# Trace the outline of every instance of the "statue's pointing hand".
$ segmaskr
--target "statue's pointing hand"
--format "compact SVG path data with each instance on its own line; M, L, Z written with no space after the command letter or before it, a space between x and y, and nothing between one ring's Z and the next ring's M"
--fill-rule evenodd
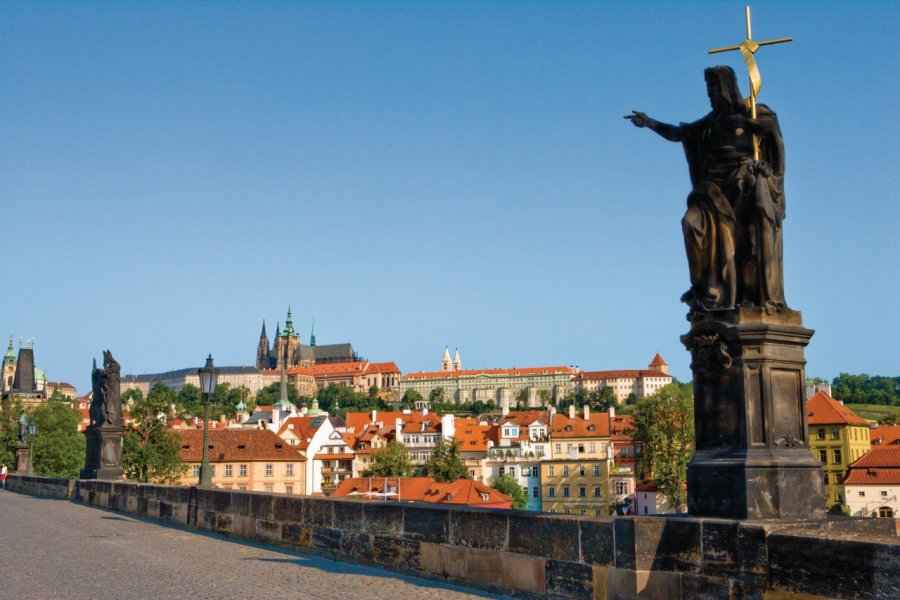
M648 126L650 119L645 113L639 111L633 110L631 115L625 115L624 118L630 120L636 127L643 128Z

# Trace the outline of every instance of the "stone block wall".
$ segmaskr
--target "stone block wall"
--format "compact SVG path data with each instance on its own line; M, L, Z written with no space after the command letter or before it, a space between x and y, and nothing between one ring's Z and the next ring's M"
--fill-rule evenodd
M78 481L10 476L9 488L22 493L60 498L176 525L410 574L523 597L606 599L656 598L689 599L782 599L839 598L871 600L900 597L900 544L892 521L844 519L821 522L792 524L678 517L591 518L548 514L322 498L267 493L87 480Z

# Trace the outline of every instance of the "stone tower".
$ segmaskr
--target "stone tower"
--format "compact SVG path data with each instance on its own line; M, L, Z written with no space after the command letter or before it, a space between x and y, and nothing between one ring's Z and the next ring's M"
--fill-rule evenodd
M10 334L9 344L2 363L2 382L0 382L0 388L3 394L7 394L11 391L14 381L16 366L16 358L13 346L13 336Z
M299 334L294 328L290 306L288 308L284 330L277 333L274 351L276 358L275 368L280 370L286 358L287 362L284 368L289 368L296 365L299 358L299 351L300 341Z
M445 346L445 350L441 362L441 371L446 372L452 371L453 369L452 363L449 352L448 347Z
M258 346L256 360L256 368L261 370L270 368L270 364L269 353L270 353L269 342L267 336L265 324L265 320L264 319Z
M462 371L462 365L458 350L456 348L452 365L454 371Z

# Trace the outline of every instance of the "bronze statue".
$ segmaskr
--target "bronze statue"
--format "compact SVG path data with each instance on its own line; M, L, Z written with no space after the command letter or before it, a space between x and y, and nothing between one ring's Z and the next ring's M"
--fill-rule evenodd
M638 111L626 116L637 127L647 127L667 140L683 144L689 167L692 189L687 200L688 210L681 220L690 273L691 288L681 297L691 308L690 318L711 311L732 309L738 306L761 306L771 313L786 308L783 290L782 255L782 221L785 215L784 184L784 155L781 131L775 113L765 105L756 104L756 119L741 96L734 71L728 66L715 66L704 71L712 112L693 123L674 125L659 122ZM758 139L759 159L754 159L754 136Z
M104 368L98 370L95 359L92 372L92 382L93 396L89 411L92 426L100 426L106 424L117 426L122 424L121 398L120 391L120 364L112 357L111 352L107 350L104 354Z

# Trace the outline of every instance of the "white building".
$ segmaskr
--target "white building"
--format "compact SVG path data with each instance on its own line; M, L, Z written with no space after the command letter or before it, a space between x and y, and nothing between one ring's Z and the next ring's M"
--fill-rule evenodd
M582 371L575 374L573 378L575 392L583 391L589 393L596 392L604 388L611 388L615 394L617 402L621 403L632 394L637 398L654 395L660 388L672 383L673 379L669 373L669 366L657 353L647 369L639 370Z
M845 503L850 510L852 516L894 518L900 513L900 460L900 446L893 445L884 447L875 447L854 462L850 464L848 473L843 482Z

